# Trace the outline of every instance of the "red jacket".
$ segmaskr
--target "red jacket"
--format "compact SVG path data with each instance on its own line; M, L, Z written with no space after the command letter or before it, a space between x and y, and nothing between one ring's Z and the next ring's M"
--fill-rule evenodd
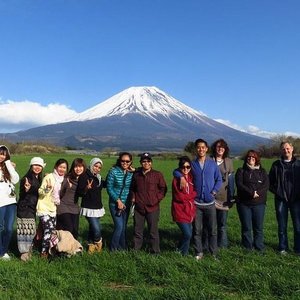
M188 185L185 189L180 189L180 178L174 178L172 182L172 205L171 210L173 218L173 221L181 223L190 223L194 220L196 211L196 207L194 201L197 194L194 188L192 177L189 173L187 180Z

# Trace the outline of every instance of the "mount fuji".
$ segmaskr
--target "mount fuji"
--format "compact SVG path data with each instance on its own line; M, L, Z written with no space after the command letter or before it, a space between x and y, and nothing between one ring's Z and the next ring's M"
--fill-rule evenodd
M209 118L203 114L191 108L155 87L131 87L119 93L114 96L62 123L43 126L21 131L11 134L7 134L8 139L16 141L25 140L41 140L72 148L100 150L109 149L118 151L122 150L139 151L182 151L184 147L189 141L193 141L198 138L202 138L211 143L216 139L223 138L228 142L233 153L238 153L252 147L270 142L266 139L236 130Z

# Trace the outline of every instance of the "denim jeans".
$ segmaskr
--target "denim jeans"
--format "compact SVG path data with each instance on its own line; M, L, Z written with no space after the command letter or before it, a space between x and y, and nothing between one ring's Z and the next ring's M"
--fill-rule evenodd
M288 250L287 223L288 225L288 209L290 212L293 224L294 236L294 250L296 253L300 253L300 202L288 202L275 199L275 204L276 216L278 224L278 231L279 245L278 247L279 251L284 250Z
M101 227L100 218L98 217L86 217L86 221L87 220L89 224L88 239L88 243L92 243L99 242L101 238Z
M127 248L126 235L127 223L129 215L129 207L124 210L119 216L115 215L117 214L117 209L115 204L114 203L110 203L109 205L110 211L114 224L114 229L111 241L110 248L111 251L121 250L125 250Z
M249 206L241 203L237 203L237 208L241 224L241 235L242 245L246 248L250 250L254 247L257 250L262 251L264 248L264 242L263 227L265 211L265 204L253 205ZM251 236L253 231L253 237Z
M216 255L217 251L217 226L216 211L215 204L207 206L196 206L196 217L194 223L194 228L195 232L194 239L194 243L196 255L203 253L204 249L203 248L203 223L207 229L208 239L208 249L211 254Z
M13 226L15 218L16 212L16 204L11 204L4 206L0 207L0 257L1 257L6 253L7 253L13 232Z
M178 250L180 251L182 255L187 255L189 251L190 243L190 241L192 237L192 223L183 223L177 222L177 224L180 229L182 233L182 236L178 246Z
M227 248L228 246L227 227L227 220L228 212L226 211L216 209L217 217L217 244L219 248Z

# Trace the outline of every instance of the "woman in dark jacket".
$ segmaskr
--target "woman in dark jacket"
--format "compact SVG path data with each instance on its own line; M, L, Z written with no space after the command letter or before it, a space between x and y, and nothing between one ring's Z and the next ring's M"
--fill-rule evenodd
M102 202L102 197L101 192L103 187L105 187L105 181L101 177L100 172L102 168L103 164L102 160L99 158L93 158L90 162L88 169L84 173L79 176L77 190L77 196L82 197L80 214L85 217L89 224L88 239L88 253L101 252L102 248L102 239L100 218L104 216L105 212Z
M79 215L80 209L78 203L78 197L76 197L76 193L78 184L78 179L80 175L86 172L86 164L82 158L75 158L72 163L70 170L66 177L63 180L60 192L60 205L57 206L57 219L56 230L63 230L71 232L74 238L77 239L78 237L79 219Z
M237 208L241 224L241 234L242 244L245 248L250 249L254 248L260 251L264 250L264 245L263 226L268 187L269 189L269 181L267 172L261 167L259 154L254 150L249 150L245 157L243 167L238 169L235 177L238 197ZM252 236L252 230L253 232L253 239Z
M19 252L21 253L21 259L25 261L30 259L32 247L33 240L35 236L36 232L36 207L38 199L38 190L41 184L42 180L42 171L46 164L44 162L42 158L38 157L33 157L30 162L30 167L28 171L25 176L21 179L20 184L19 199L17 207L17 240Z

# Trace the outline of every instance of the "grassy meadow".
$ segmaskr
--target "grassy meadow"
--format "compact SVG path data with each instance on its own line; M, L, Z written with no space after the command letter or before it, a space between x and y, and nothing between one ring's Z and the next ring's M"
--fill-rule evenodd
M172 171L177 165L177 159L154 158L153 167L163 172L169 188L166 198L161 202L160 232L161 236L161 256L152 256L146 251L136 252L132 251L109 253L108 246L112 231L112 221L109 213L107 192L103 189L103 200L106 210L106 215L101 219L103 231L104 249L100 254L89 255L85 253L76 257L68 258L57 257L48 261L40 259L36 252L32 260L25 263L19 260L15 235L12 242L10 254L14 257L11 261L0 261L0 299L7 299L300 299L300 258L291 253L286 256L281 256L276 252L277 242L277 228L272 194L269 195L265 221L265 238L266 250L264 256L254 251L248 252L240 247L240 225L235 206L230 210L228 220L228 231L230 247L219 252L220 261L215 261L208 255L201 261L195 261L191 247L189 257L183 257L174 251L180 235L177 225L172 222L170 211ZM31 155L16 155L11 158L17 165L18 172L22 177L27 170ZM51 172L55 161L61 156L57 155L42 155L47 164L44 172ZM85 246L85 239L87 232L87 222L83 217L80 221L80 240ZM109 169L114 163L117 158L103 158L104 164L101 176L105 177ZM130 217L128 225L128 237L130 246L132 239L132 218ZM289 219L289 233L290 249L293 247L291 220ZM264 159L263 164L267 171L273 161ZM77 156L62 154L70 162ZM236 168L243 163L237 160L234 164ZM82 156L88 163L92 156ZM134 159L136 167L139 159Z

